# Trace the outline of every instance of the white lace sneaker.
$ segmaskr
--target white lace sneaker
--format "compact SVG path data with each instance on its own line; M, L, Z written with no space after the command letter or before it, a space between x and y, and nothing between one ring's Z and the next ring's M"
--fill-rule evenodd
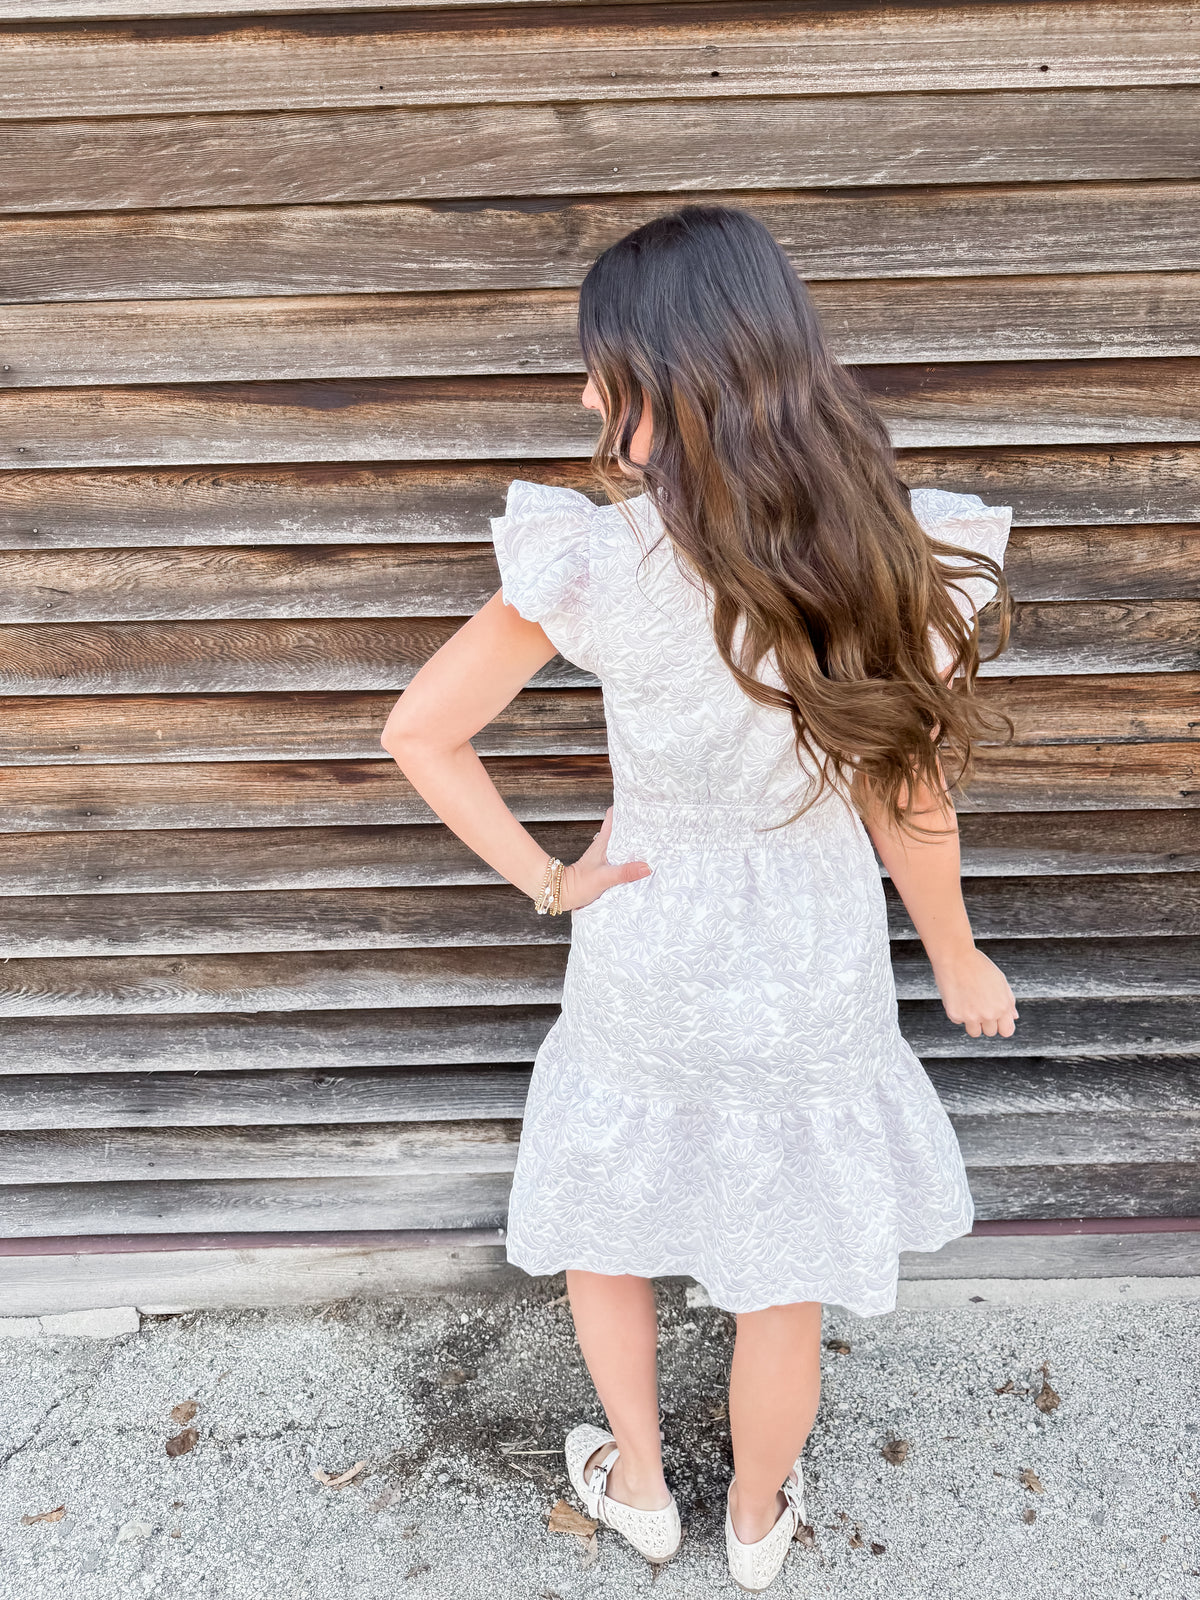
M657 1564L669 1560L678 1550L681 1539L681 1525L677 1506L673 1496L668 1506L658 1510L638 1509L610 1499L606 1494L607 1478L620 1452L611 1433L589 1424L582 1424L572 1429L565 1441L566 1462L571 1483L589 1516L621 1533L646 1559ZM611 1446L607 1454L585 1479L584 1472L589 1457L606 1445Z
M742 1589L755 1594L769 1588L782 1567L798 1527L806 1522L801 1461L798 1456L793 1467L794 1483L790 1475L783 1488L787 1505L773 1527L760 1541L743 1544L735 1534L727 1500L725 1524L726 1546L731 1577Z

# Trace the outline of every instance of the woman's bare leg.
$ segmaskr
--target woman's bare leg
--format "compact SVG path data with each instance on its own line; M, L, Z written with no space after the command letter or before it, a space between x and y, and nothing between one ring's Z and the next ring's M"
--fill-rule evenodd
M730 1508L735 1534L742 1543L755 1543L768 1533L786 1505L780 1490L813 1425L819 1399L821 1306L819 1302L802 1302L738 1315L735 1348L730 1378L729 1408L736 1477L730 1492Z
M621 1453L607 1483L611 1499L643 1509L662 1509L671 1501L662 1470L657 1382L657 1320L652 1283L647 1279L628 1275L617 1276L574 1270L566 1273L570 1303L580 1347ZM586 1471L606 1453L600 1450L588 1461Z

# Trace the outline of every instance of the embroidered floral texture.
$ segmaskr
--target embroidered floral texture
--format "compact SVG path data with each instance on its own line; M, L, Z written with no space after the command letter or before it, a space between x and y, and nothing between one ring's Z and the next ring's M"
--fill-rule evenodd
M538 1052L509 1212L508 1258L533 1274L575 1267L610 1273L694 1275L718 1305L736 1312L800 1300L828 1300L869 1315L894 1307L899 1250L934 1248L970 1229L973 1208L954 1132L923 1069L899 1033L882 884L867 833L843 796L833 791L791 825L770 831L796 809L809 777L797 764L788 717L750 702L727 671L713 643L704 589L681 569L646 498L600 509L574 491L516 482L493 529L506 600L543 628L561 653L601 678L616 791L610 860L647 859L652 876L614 889L575 915L562 1015ZM933 537L1001 560L1010 514L969 496L917 490L913 510ZM989 585L971 579L958 599L968 615L988 598Z

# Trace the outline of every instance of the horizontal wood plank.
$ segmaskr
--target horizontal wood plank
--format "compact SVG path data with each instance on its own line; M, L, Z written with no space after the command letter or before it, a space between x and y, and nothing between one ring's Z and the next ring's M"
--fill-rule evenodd
M167 466L179 464L227 464L513 458L541 455L590 456L596 437L595 416L581 407L578 379L541 376L462 379L364 379L345 381L0 391L0 467ZM1131 360L874 366L858 370L899 447L950 448L978 445L1195 441L1200 432L1200 358L1156 361Z
M6 1018L0 1022L0 1078L30 1074L160 1072L196 1073L283 1070L323 1073L350 1069L510 1064L530 1062L558 1014L553 1000L537 1003L493 1006L473 1004L385 1009L240 1011L236 1009L170 1014L115 1013Z
M521 1121L480 1118L438 1122L423 1121L205 1127L0 1130L0 1161L7 1185L324 1178L456 1178L469 1175L511 1173L515 1165ZM1100 1165L1194 1163L1200 1168L1200 1113L1143 1113L1137 1116L1081 1111L1072 1114L958 1115L953 1118L966 1168L1088 1168Z
M533 1004L465 1004L439 1008L244 1011L232 1007L187 1012L89 1011L7 1017L0 1021L0 1078L42 1074L259 1072L269 1070L341 1071L346 1069L529 1063L558 1013L553 999ZM899 1004L901 1027L910 1044L941 1073L959 1059L1003 1063L1012 1058L1160 1058L1166 1071L1176 1060L1200 1055L1200 1000L1192 996L1157 997L1022 999L1019 1028L1013 1038L972 1040L948 1021L938 1001L906 999ZM210 988L204 999L210 1007L218 995Z
M13 1238L65 1237L91 1233L171 1233L499 1227L506 1216L509 1179L501 1174L473 1174L458 1178L262 1179L136 1181L104 1183L6 1185L0 1189L0 1198ZM1200 1211L1200 1176L1195 1162L1160 1162L1088 1167L974 1168L969 1175L978 1219L1131 1215L1177 1217Z
M284 1107L287 1126L388 1122L422 1123L522 1117L531 1070L527 1065L432 1069L374 1068L189 1073L67 1073L0 1077L0 1130L169 1127L243 1127L279 1125Z
M0 691L11 695L148 694L400 690L429 656L462 625L462 617L348 617L335 619L13 624L0 627ZM1200 669L1200 601L1158 601L1021 603L1014 616L1009 644L1001 657L983 663L984 677L1184 672ZM594 677L558 657L531 680L540 688L592 686ZM989 651L994 634L985 619L982 644Z
M502 512L508 482L523 473L547 484L587 491L591 470L582 461L539 461L349 466L337 465L145 471L14 471L0 474L0 539L6 549L148 546L168 544L327 544L330 538L412 542L491 541L487 518ZM1120 446L1108 449L1037 447L901 452L902 469L910 484L979 492L990 503L1012 504L1019 536L1021 522L1065 525L1078 518L1087 523L1175 522L1180 517L1200 521L1200 446Z
M237 695L0 697L0 765L82 765L193 761L376 759L379 755L380 732L395 701L394 693L320 691L307 694L246 693ZM991 710L1009 716L1017 744L1195 741L1200 735L1196 713L1200 674L1177 673L981 679L981 700ZM525 690L471 742L482 755L602 754L608 745L599 689Z
M152 1182L11 1185L0 1187L0 1202L9 1238L72 1236L96 1230L117 1233L287 1230L298 1231L349 1228L458 1228L497 1227L505 1220L510 1180L506 1173L453 1176L365 1178L350 1184L341 1179L187 1180Z
M421 1123L522 1117L531 1070L525 1065L424 1068L375 1068L185 1072L65 1072L0 1076L0 1130L122 1129L278 1126L284 1106L287 1126L380 1123ZM980 1125L1016 1117L1074 1119L1084 1133L1092 1117L1124 1118L1126 1125L1151 1117L1165 1120L1200 1116L1200 1060L1184 1057L1086 1059L964 1057L930 1062L929 1075L951 1117Z
M1194 1161L1083 1166L1009 1167L974 1167L968 1175L979 1220L1069 1218L1084 1216L1180 1217L1194 1215L1200 1210L1200 1169Z
M326 1244L266 1244L261 1235L244 1234L239 1249L210 1234L211 1247L195 1248L195 1240L179 1240L181 1246L97 1253L66 1249L61 1252L0 1256L0 1294L12 1315L35 1316L103 1307L137 1306L149 1314L246 1307L316 1305L349 1299L395 1299L404 1295L511 1290L524 1280L507 1262L502 1242L466 1242L460 1232L396 1246L379 1238L350 1237L334 1232ZM901 1254L901 1295L935 1281L969 1280L972 1289L990 1279L1160 1278L1197 1276L1196 1232L1155 1230L1139 1232L971 1235L933 1253Z
M279 1178L367 1177L416 1179L512 1173L521 1124L516 1120L469 1119L451 1122L413 1122L212 1128L0 1132L0 1161L6 1182L17 1184Z
M586 490L590 474L584 461L534 459L497 462L200 468L0 471L0 550L246 545L487 541L490 537L487 518L502 512L507 484L516 476ZM901 470L910 484L980 493L988 503L1011 505L1018 525L1126 524L1200 522L1200 445L1127 445L1110 447L1003 447L901 452Z
M939 1003L933 1000L901 1000L899 1010L902 1032L914 1050L923 1058L942 1060L966 1056L996 1059L1034 1055L1049 1057L1193 1056L1200 1052L1200 1000L1190 996L1147 998L1113 996L1098 1004L1096 998L1021 999L1018 1028L1012 1038L971 1040L948 1020Z
M0 896L408 887L496 883L499 877L443 826L410 823L402 826L0 834ZM1097 811L1039 815L966 813L959 818L963 871L968 876L1200 872L1200 833L1187 811L1111 812ZM548 851L566 861L581 855L594 834L595 822L538 823L536 836Z
M995 1059L984 1057L933 1061L927 1071L949 1115L982 1120L1015 1116L1143 1116L1200 1113L1200 1060L1190 1057L1129 1056L1109 1059L1020 1057ZM414 1105L416 1115L423 1114L425 1074L397 1074L392 1092L397 1106ZM466 1105L481 1110L464 1109L462 1116L486 1114L490 1091L481 1087L477 1097L471 1093L476 1068L464 1070L458 1081ZM176 1077L158 1074L147 1079L147 1084L163 1084L167 1094ZM109 1092L110 1077L97 1075L96 1092L101 1098ZM52 1093L56 1078L34 1079ZM20 1080L11 1080L20 1103ZM429 1080L431 1085L443 1082L434 1074ZM397 1120L408 1117L407 1110L397 1112ZM153 1105L154 1088L145 1091ZM336 1097L336 1081L331 1087L331 1098ZM233 1075L235 1085L246 1081Z
M583 372L576 328L578 299L571 289L450 294L375 294L0 305L0 347L5 357L0 386L9 388L229 382ZM1200 272L1155 272L861 281L814 283L811 293L835 354L848 364L1200 356Z
M15 121L0 160L0 210L9 213L104 211L133 208L269 205L476 197L978 183L982 171L995 183L1196 179L1200 90L1187 84L1163 87L825 95L685 101L666 99L562 104L137 116Z
M325 545L307 543L288 548L249 548L229 545L71 550L0 550L0 623L371 616L462 616L474 613L501 585L491 545L476 543ZM1200 598L1200 524L1165 524L1119 527L1015 528L1010 538L1004 567L1011 591L1018 600Z
M471 948L330 951L253 954L9 959L0 966L0 1017L15 1017L259 1010L421 1007L558 1003L566 952L560 945ZM1019 999L1174 997L1200 995L1200 967L1196 937L1143 937L1133 938L984 941L983 946L1004 969ZM937 995L927 960L912 944L898 943L893 950L893 967L901 1000L925 1000Z
M0 831L12 833L148 829L359 826L434 821L431 813L389 761L173 763L118 766L0 768ZM1200 798L1195 744L1177 742L1133 745L1016 746L1000 750L979 748L971 784L959 798L960 810L1031 812L1128 809L1195 808ZM496 784L521 820L554 822L599 819L612 798L604 757L486 757Z
M392 692L284 694L0 698L0 765L85 765L114 762L379 759L381 731L397 696ZM524 690L472 743L479 754L603 754L608 744L599 689ZM1180 698L1170 689L1158 690L1159 679L1132 678L1134 696L1140 687L1147 703L1138 714L1143 731L1161 724L1166 738L1178 732L1175 710ZM1117 727L1125 697L1115 686L1113 727ZM1177 675L1187 694L1190 675ZM1054 721L1060 732L1070 712ZM1053 694L1045 697L1049 722ZM1086 736L1095 737L1098 730L1089 723ZM1129 712L1119 726L1130 728ZM1164 680L1173 686L1176 674Z
M0 941L0 958L12 958L396 949L562 944L571 938L566 920L538 918L525 894L507 885L179 893L22 896L5 905ZM1200 928L1200 873L969 878L963 886L966 904L977 937L1023 939L1192 934ZM887 887L890 933L895 940L915 939L912 925L890 883Z
M412 203L245 207L0 218L0 276L8 302L423 292L577 287L596 255L624 234L686 201L687 195L662 194L528 201L499 198L474 207ZM1188 183L1088 184L1041 183L870 191L735 191L697 196L708 203L738 206L763 219L808 281L895 277L1188 271L1200 256L1200 192Z
M1065 86L1188 84L1200 70L1191 8L1166 0L1089 0L1075 4L1046 0L1034 7L983 5L874 9L752 0L737 7L699 3L604 10L393 12L292 17L285 20L121 21L0 28L0 116L19 118L433 105L868 93L884 87L897 91L1035 89Z
M329 11L331 0L5 0L5 14L8 18L33 20L149 17L217 16L282 12ZM441 11L459 7L478 7L479 0L419 0L392 0L389 10ZM647 0L551 0L554 5L643 5ZM337 11L378 10L380 0L338 0ZM548 0L486 0L489 6L544 6ZM660 5L671 0L656 0Z

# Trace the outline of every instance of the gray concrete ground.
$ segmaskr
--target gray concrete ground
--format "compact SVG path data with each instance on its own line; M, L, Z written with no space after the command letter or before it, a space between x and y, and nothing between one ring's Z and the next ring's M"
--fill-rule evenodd
M656 1575L613 1534L601 1530L596 1546L547 1529L547 1515L567 1486L559 1445L568 1425L599 1415L557 1279L520 1294L262 1313L207 1313L143 1319L141 1332L107 1342L67 1338L0 1341L0 1562L3 1600L108 1600L133 1595L239 1600L261 1597L564 1600L733 1596L720 1539L730 1451L722 1398L733 1320L709 1307L688 1305L682 1284L661 1285L664 1425L668 1468L687 1528L681 1556ZM850 1349L827 1349L824 1403L807 1455L814 1548L795 1545L774 1595L865 1597L999 1596L1006 1600L1174 1600L1200 1594L1200 1308L1187 1300L898 1313L865 1321L827 1311L825 1337ZM323 1486L313 1469L333 1474L367 1463L345 1488ZM195 1446L171 1457L165 1444L192 1427ZM909 1447L895 1466L881 1452L898 1439ZM24 1520L65 1506L57 1521Z

